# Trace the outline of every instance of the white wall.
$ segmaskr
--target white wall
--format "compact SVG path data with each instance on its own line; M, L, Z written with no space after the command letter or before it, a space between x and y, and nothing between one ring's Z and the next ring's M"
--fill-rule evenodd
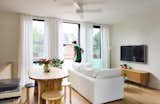
M142 16L136 17L132 17L125 20L112 26L111 45L111 66L114 67L119 67L121 63L122 64L126 63L132 67L136 69L145 70L151 73L150 81L149 86L151 87L160 89L160 15L144 15ZM120 46L123 45L140 45L142 44L146 44L148 47L148 63L146 64L130 62L124 62L120 61Z
M18 50L20 29L20 18L18 14L12 13L0 12L0 62L13 61L17 61L18 59Z

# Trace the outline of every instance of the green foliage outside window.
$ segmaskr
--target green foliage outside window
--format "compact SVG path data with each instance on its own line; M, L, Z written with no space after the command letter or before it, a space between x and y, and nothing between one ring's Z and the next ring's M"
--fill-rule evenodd
M101 58L101 34L100 30L94 35L93 40L93 58L97 59Z
M36 57L43 56L43 49L44 39L43 32L37 28L33 28L32 32L33 40L33 57Z

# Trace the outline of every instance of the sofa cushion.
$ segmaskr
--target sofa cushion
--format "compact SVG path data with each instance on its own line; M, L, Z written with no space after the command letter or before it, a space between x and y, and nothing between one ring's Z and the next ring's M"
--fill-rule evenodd
M90 67L85 67L81 68L77 71L87 76L95 78L96 76L95 69L94 69Z
M100 69L102 70L95 71L96 77L97 78L105 78L118 77L121 75L121 70L119 69Z
M19 87L19 80L17 79L3 79L5 80L0 80L0 92L6 91L15 90Z
M87 76L99 79L105 78L118 77L121 75L121 70L119 69L95 69L91 67L81 66L75 71L77 71Z
M95 78L99 78L99 79L103 78L118 77L121 75L121 70L119 69L106 69L108 68L98 69L92 68L90 64L80 63L75 63L74 61L73 65L73 69L87 76Z
M73 62L72 66L74 70L75 70L79 69L81 64Z
M72 66L74 70L84 69L86 67L91 67L91 65L87 63L79 63L73 62Z

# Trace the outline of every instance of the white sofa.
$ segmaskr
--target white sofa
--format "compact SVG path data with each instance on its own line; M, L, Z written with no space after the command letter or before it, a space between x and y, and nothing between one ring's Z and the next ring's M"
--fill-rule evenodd
M93 104L100 104L116 100L122 99L124 96L124 90L123 85L124 87L124 81L122 77L120 75L120 70L112 69L103 70L99 71L96 71L96 75L95 73L92 69L92 71L87 69L87 71L83 71L75 68L76 69L70 70L69 71L70 74L69 79L70 83L71 81L71 86L77 91L84 97ZM85 69L85 67L80 68L83 69Z

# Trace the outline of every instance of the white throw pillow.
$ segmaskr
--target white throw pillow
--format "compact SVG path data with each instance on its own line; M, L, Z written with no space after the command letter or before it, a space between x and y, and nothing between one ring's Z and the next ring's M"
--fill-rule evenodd
M106 78L119 77L121 74L121 70L119 69L103 69L95 72L96 76L96 78L102 79L100 78Z

